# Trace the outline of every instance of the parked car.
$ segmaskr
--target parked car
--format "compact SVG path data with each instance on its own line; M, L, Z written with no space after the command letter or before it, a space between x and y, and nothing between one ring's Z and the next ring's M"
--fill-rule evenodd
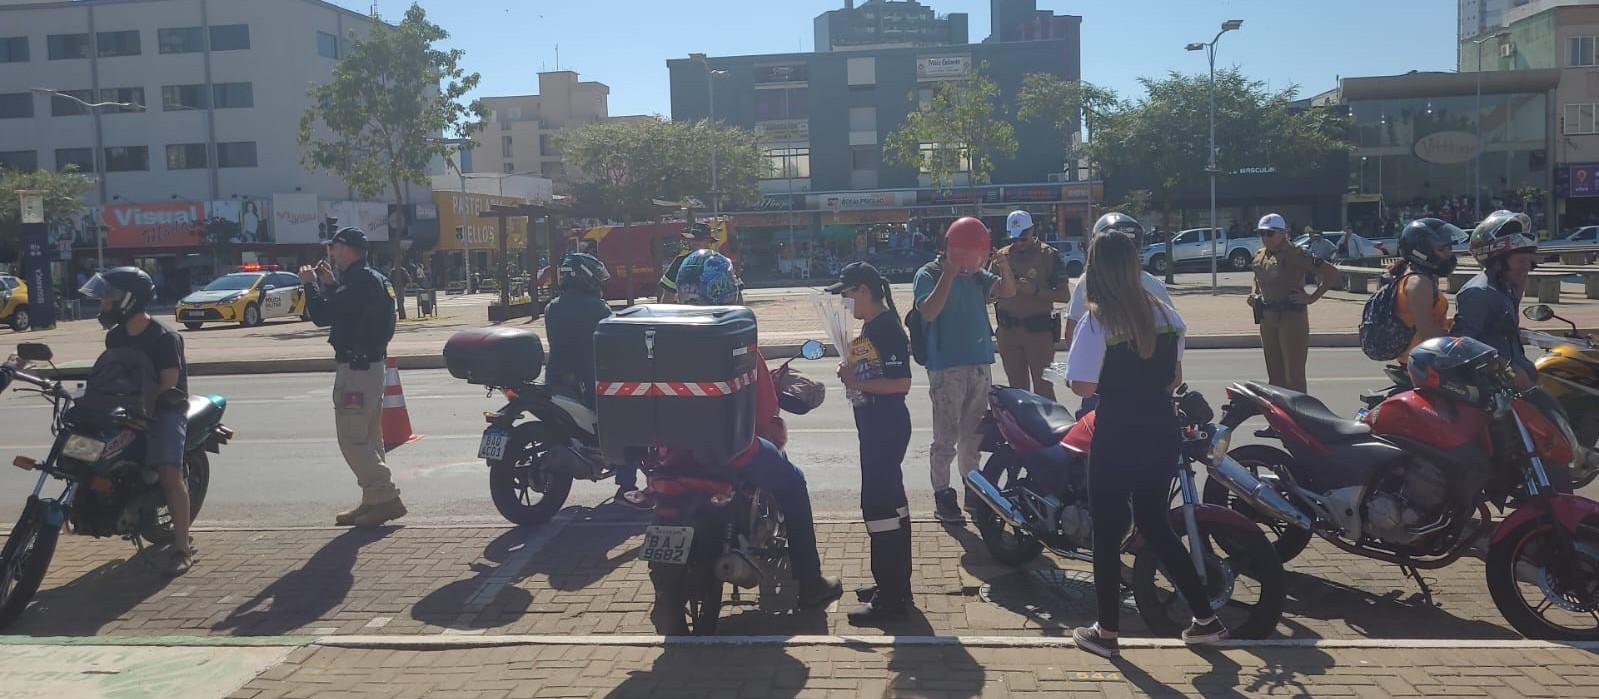
M1220 268L1231 271L1244 271L1249 269L1254 255L1261 247L1258 236L1250 235L1229 239L1225 229L1198 228L1182 231L1172 238L1172 258L1179 267L1201 263L1208 267L1212 251L1212 231L1218 239L1215 248ZM1143 264L1152 274L1165 274L1170 262L1166 257L1165 242L1156 242L1146 246L1141 255Z
M1599 226L1585 226L1577 228L1574 232L1563 238L1553 238L1549 240L1540 242L1539 248L1555 248L1579 246L1588 246L1599 245Z
M1080 276L1086 265L1086 250L1080 242L1064 240L1043 241L1056 250L1065 261L1066 271L1069 277L1074 278Z
M1378 258L1398 253L1396 245L1380 240L1373 240L1358 235L1354 244L1357 249L1347 254L1335 253L1335 259L1364 258ZM1341 231L1327 231L1322 233L1325 239L1333 243L1335 247L1341 250L1341 242L1345 234ZM1294 239L1293 243L1302 248L1309 249L1310 237L1307 233Z
M29 291L27 285L18 277L7 274L0 274L0 322L9 325L14 331L21 332L29 330L31 326L29 310Z
M900 282L911 281L917 270L935 258L935 254L924 250L913 248L898 248L882 251L869 257L867 261L878 269L880 273L891 281Z
M291 273L271 271L248 271L229 274L215 279L203 288L188 295L179 301L174 311L175 319L190 330L198 330L204 323L237 323L244 327L255 327L268 318L295 317L306 321L305 297L297 276Z

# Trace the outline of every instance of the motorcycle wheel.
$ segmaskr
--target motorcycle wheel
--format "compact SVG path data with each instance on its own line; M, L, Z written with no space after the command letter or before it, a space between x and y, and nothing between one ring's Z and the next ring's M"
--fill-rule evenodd
M60 531L59 527L51 528L43 520L36 497L30 497L28 504L0 551L0 628L6 627L20 615L35 595L52 559Z
M1044 547L1031 533L1011 526L989 508L984 507L981 512L972 515L973 520L986 547L994 559L1001 564L1014 567L1022 566L1039 556ZM1017 457L1009 448L1002 448L992 454L982 468L982 474L1003 493L1016 487L1021 467L1016 461Z
M1264 515L1249 504L1239 498L1218 481L1207 479L1203 489L1202 500L1204 504L1228 508L1259 524L1275 550L1280 561L1285 564L1302 553L1313 537L1312 532ZM1280 449L1265 445L1247 445L1231 450L1229 455L1257 476L1263 471L1281 472L1287 470L1293 459L1291 455Z
M1528 638L1563 641L1599 641L1599 518L1590 517L1579 525L1572 537L1573 556L1557 555L1554 525L1547 517L1525 521L1490 547L1485 564L1489 591L1496 606L1512 628Z
M1582 459L1586 463L1593 459L1593 454L1599 446L1599 413L1589 412L1578 423L1573 425L1574 432L1578 442L1577 448ZM1572 483L1573 491L1579 490L1593 482L1599 475L1599 468L1593 467L1588 467L1576 470L1572 474Z
M1205 587L1216 615L1228 629L1232 638L1261 640L1272 633L1280 619L1286 593L1286 582L1283 567L1271 544L1260 530L1226 522L1200 521L1198 525L1204 551ZM1183 630L1192 616L1189 607L1167 578L1155 548L1146 542L1135 554L1131 586L1140 616L1155 635L1176 636ZM1188 538L1180 511L1173 510L1173 529L1182 541Z
M208 456L202 450L196 450L185 455L185 479L187 483L189 494L190 522L195 521L207 495L209 480L209 465ZM152 512L146 512L141 521L139 535L151 544L159 546L172 543L175 539L175 531L169 509L164 504Z
M501 515L513 524L527 526L545 523L559 511L568 497L573 480L570 475L550 473L542 467L543 454L557 439L556 430L540 422L527 422L513 428L512 441L507 446L504 459L487 461L489 468L489 489L494 505Z

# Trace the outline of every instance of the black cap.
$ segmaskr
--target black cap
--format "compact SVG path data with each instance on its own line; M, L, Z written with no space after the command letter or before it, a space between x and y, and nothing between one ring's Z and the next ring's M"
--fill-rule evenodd
M851 287L859 285L867 285L875 288L881 286L883 278L879 271L871 264L864 262L853 262L846 265L841 269L839 281L824 290L829 293L838 294Z
M325 246L336 243L341 244L360 250L368 250L369 242L365 232L356 227L348 226L339 229L333 236L324 242Z
M683 234L685 238L700 240L710 240L714 237L710 228L707 224L701 223L694 223L684 229Z

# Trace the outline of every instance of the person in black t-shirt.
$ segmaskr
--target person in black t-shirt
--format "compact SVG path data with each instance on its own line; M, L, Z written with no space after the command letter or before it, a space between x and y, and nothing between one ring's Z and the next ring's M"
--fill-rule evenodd
M890 292L888 281L871 264L857 261L842 268L839 281L826 290L841 295L855 318L864 321L859 337L851 342L837 372L853 405L858 434L862 474L861 505L871 547L870 561L875 584L857 591L862 604L848 612L848 620L855 625L872 625L904 619L913 603L911 592L911 527L901 468L912 430L905 398L911 384L909 343Z
M99 322L108 330L105 340L106 350L133 348L148 356L157 375L158 387L162 396L145 430L146 464L155 468L164 492L175 535L165 567L167 574L180 575L191 569L194 555L189 529L192 519L189 490L183 471L187 418L187 402L172 399L172 389L187 393L187 373L181 335L152 318L145 309L154 295L154 281L143 271L132 267L120 267L98 274L80 289L83 296L100 300Z

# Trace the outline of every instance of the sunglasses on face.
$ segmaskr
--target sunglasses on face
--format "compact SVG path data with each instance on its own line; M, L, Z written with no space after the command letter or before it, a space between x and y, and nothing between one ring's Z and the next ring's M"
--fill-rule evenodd
M1259 237L1264 238L1276 235L1283 232L1278 230L1272 229L1258 231Z

